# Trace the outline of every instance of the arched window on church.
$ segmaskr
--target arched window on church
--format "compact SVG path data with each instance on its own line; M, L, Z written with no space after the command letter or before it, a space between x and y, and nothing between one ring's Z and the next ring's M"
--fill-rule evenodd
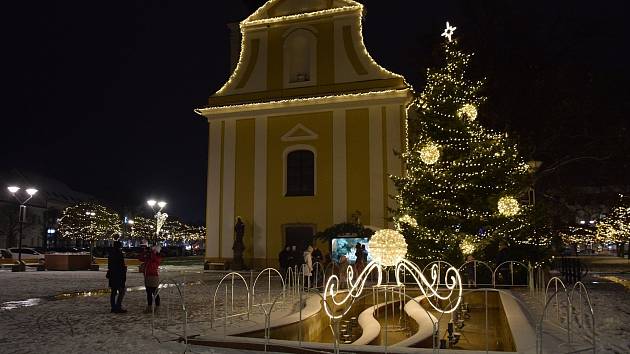
M286 158L286 196L315 196L315 156L313 152L308 150L296 150L289 153Z
M295 29L289 33L285 39L284 46L284 69L285 83L288 87L301 86L306 86L315 84L316 74L316 47L317 41L316 37L311 31L304 29Z

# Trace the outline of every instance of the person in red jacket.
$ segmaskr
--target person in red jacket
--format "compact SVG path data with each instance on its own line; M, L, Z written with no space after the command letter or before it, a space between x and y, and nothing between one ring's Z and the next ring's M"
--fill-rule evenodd
M158 245L154 245L151 249L146 251L140 256L140 261L144 262L144 278L147 297L147 306L145 313L152 313L153 298L155 295L155 301L156 311L160 304L160 296L156 293L160 283L159 276L159 267L161 260L160 252L162 248Z

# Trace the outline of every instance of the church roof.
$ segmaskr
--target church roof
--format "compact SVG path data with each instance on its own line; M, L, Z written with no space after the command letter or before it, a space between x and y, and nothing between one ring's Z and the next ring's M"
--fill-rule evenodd
M327 15L333 13L337 13L362 10L363 6L358 2L350 0L269 0L241 23L242 27L279 22L306 17L315 17L321 15Z

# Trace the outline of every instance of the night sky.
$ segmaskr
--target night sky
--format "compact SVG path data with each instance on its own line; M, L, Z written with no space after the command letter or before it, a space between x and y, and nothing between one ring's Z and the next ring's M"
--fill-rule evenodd
M242 20L262 2L241 0L194 0L186 1L17 1L2 5L3 61L3 104L0 143L0 169L18 168L61 180L77 191L88 193L118 208L139 209L149 196L169 201L168 213L191 222L204 222L207 157L207 123L192 110L205 105L207 98L229 78L229 34L225 24ZM366 13L364 34L369 53L384 67L404 75L417 91L421 91L426 67L437 64L441 35L446 19L456 26L461 46L475 54L471 75L487 78L488 103L482 109L482 122L517 137L526 156L545 161L546 165L578 159L549 171L544 180L547 185L567 183L604 185L628 182L628 116L629 108L628 29L624 24L630 6L621 1L439 1L365 0Z

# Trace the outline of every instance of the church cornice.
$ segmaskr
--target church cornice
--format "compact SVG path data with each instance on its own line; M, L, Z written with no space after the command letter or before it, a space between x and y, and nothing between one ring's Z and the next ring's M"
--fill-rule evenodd
M345 94L291 99L221 106L196 109L194 112L210 120L215 119L240 118L248 116L251 117L253 112L257 115L278 115L297 110L321 110L334 109L339 107L349 108L353 106L367 106L377 104L381 104L396 103L406 105L410 103L413 95L407 87L403 89L393 89L350 94Z
M229 95L217 95L211 96L208 100L208 107L214 107L243 104L255 103L269 101L288 100L294 98L321 97L322 96L336 96L348 93L357 93L388 90L395 89L403 89L409 86L400 78L392 78L390 79L371 80L328 85L323 85L308 87L302 87L268 91L263 91Z

